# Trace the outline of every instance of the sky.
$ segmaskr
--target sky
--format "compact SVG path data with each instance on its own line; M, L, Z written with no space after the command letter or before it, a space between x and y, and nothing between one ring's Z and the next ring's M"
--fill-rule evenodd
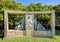
M32 3L36 4L37 3L41 3L43 5L55 5L60 4L60 0L16 0L14 1L19 2L26 6Z

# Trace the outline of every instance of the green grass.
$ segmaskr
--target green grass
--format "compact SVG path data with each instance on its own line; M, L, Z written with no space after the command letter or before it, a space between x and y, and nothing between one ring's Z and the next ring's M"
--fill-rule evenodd
M0 42L60 42L60 31L58 31L57 30L56 35L54 39L52 38L39 38L27 37L19 37L15 38L3 39L5 40L0 39Z

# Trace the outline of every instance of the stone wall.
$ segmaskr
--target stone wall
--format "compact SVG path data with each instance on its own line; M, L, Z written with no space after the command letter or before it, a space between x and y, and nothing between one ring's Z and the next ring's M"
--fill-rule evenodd
M25 36L25 31L21 30L8 30L7 34L7 38L16 37L21 37Z
M51 37L52 35L51 31L34 31L34 36L39 37Z
M28 30L29 33L28 33L29 37L52 37L52 34L51 31L34 31L34 32L30 30ZM8 33L7 33L7 38L12 38L12 37L24 37L24 36L27 36L28 37L25 31L22 30L8 30ZM32 35L32 32L33 32L33 35ZM32 36L31 35L32 35Z
M31 35L32 36L32 35L37 35L37 36L52 36L54 38L55 37L55 11L53 10L52 11L41 11L41 12L20 12L20 11L9 11L9 10L6 10L4 11L4 37L17 37L18 36L18 37L21 37L24 36L26 34L26 36L28 36ZM51 14L51 27L52 28L51 31L34 31L34 21L33 21L34 15L33 14L44 14L45 13L45 14L48 14L48 13L53 13ZM17 15L17 14L20 14L22 13L25 14L26 16L25 16L25 22L26 24L25 23L26 27L25 27L26 31L20 31L20 30L9 30L9 24L8 24L8 13L12 13ZM31 30L28 30L29 29L29 27L32 27L30 28ZM52 31L52 32L51 32Z

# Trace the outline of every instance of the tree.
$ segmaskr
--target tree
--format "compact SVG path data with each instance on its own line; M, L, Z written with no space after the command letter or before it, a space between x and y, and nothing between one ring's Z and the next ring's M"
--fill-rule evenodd
M59 23L60 19L60 5L53 6L51 5L41 5L41 3L33 4L34 3L29 4L31 5L25 6L20 3L14 1L16 0L0 0L0 23L1 21L0 25L1 27L1 23L3 26L4 22L3 24L4 19L3 21L4 17L3 19L4 15L4 10L10 10L23 11L45 11L52 10L52 9L56 10L56 21L57 19L56 24ZM50 16L48 15L42 15L42 18L41 15L39 16L37 15L35 16L39 18L37 19L41 18L44 20L49 20ZM13 20L13 16L8 16L11 18L8 18L12 21L9 21L9 24L13 24L11 23L15 20ZM17 16L20 18L22 17ZM18 19L17 21L19 21ZM16 16L16 18L17 18L17 17Z
M56 17L56 25L60 25L60 4L53 7L54 11L55 9Z
M0 28L1 26L4 25L4 22L3 22L4 20L3 20L4 18L3 17L4 17L4 10L19 10L19 11L22 11L25 10L27 8L20 3L15 2L14 0L0 0L0 21L1 23L0 23ZM11 21L9 21L9 24L12 24L12 21L13 21L13 16L10 16L11 19ZM1 24L3 24L1 25Z

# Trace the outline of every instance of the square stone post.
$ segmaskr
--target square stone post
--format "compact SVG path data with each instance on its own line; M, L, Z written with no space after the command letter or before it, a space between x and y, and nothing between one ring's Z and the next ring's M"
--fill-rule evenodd
M55 11L53 9L51 17L51 26L52 34L52 38L55 38Z
M26 36L28 37L32 37L33 36L34 28L34 19L33 21L34 17L34 14L25 14L25 19L26 31Z
M8 25L8 16L7 11L4 11L4 37L6 38L7 37Z

